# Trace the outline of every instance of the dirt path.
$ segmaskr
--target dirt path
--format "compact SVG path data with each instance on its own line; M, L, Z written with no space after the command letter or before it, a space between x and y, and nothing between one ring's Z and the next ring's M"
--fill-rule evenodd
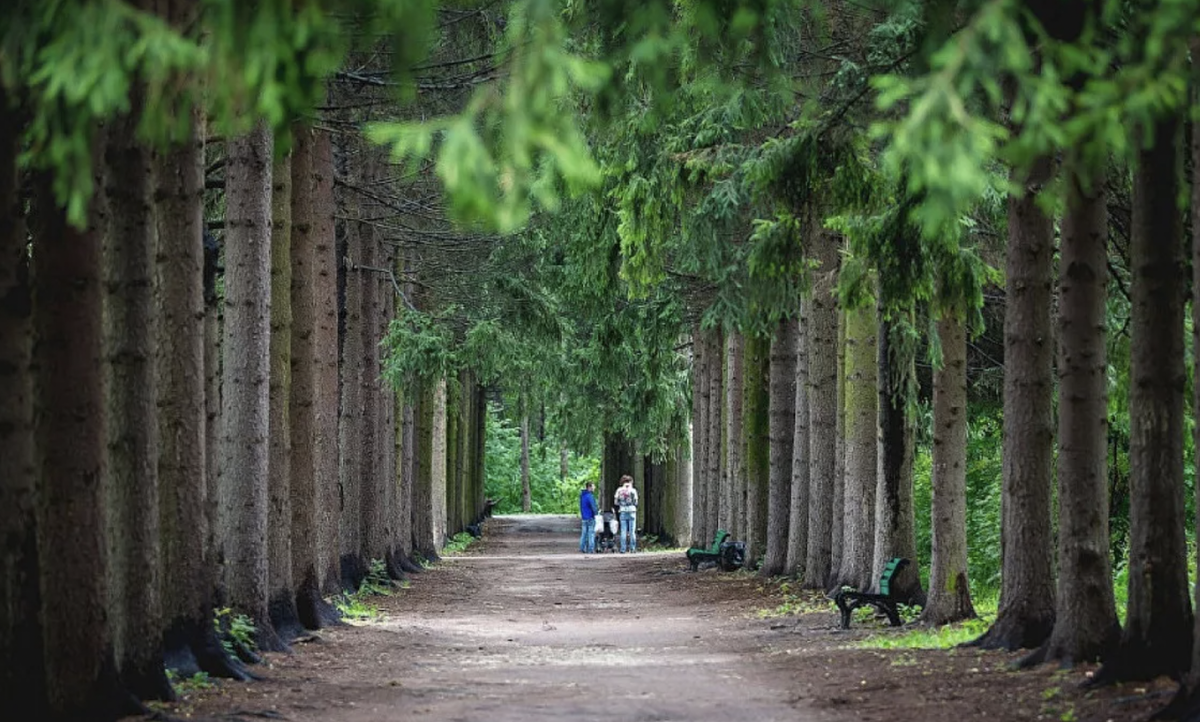
M971 652L854 650L845 645L868 632L838 633L832 609L785 620L761 619L753 611L771 605L773 588L748 575L690 574L679 553L579 555L575 520L565 517L501 517L489 521L485 539L464 556L452 557L416 577L409 588L376 600L384 621L323 631L318 641L298 645L292 655L272 655L261 682L223 685L191 696L174 711L183 716L208 719L372 722L388 720L435 720L453 722L579 721L583 722L905 720L1132 720L1163 701L1161 686L1109 690L1098 695L1075 689L1085 671L1063 673L1050 669L1018 674L1008 671L1012 656ZM1161 695L1145 702L1147 692Z

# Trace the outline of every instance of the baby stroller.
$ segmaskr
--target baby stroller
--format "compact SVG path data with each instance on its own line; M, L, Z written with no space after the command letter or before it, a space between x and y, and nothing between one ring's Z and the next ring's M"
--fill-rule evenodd
M617 552L617 547L616 542L619 529L619 523L616 514L611 511L604 511L601 516L597 521L596 530L596 543L595 547L597 553L602 553L606 551Z

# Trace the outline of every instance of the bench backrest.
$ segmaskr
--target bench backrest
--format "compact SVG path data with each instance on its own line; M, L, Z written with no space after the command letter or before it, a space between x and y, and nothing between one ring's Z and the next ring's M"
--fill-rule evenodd
M891 582L895 576L903 566L909 563L908 559L896 557L889 560L883 569L880 577L879 588L879 593L884 596L891 596Z
M718 529L712 546L711 551L715 553L720 551L721 544L729 537L729 532L723 529Z

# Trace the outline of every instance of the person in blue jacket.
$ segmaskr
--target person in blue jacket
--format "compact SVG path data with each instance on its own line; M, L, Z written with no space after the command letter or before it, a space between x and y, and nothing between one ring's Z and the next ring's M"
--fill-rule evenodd
M588 482L580 497L580 513L582 524L580 543L580 553L595 553L595 532L596 516L598 512L598 506L594 493L594 486L593 482Z

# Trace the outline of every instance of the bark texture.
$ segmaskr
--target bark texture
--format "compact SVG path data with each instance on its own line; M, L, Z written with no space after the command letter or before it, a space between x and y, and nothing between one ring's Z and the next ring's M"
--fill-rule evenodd
M1118 648L1106 658L1100 676L1124 679L1148 679L1161 675L1177 675L1188 669L1191 659L1193 617L1187 587L1187 561L1184 529L1183 438L1183 395L1185 386L1183 324L1182 228L1174 200L1179 192L1179 149L1182 126L1178 117L1157 122L1150 147L1139 152L1133 180L1133 212L1131 234L1132 301L1131 326L1130 443L1130 479L1131 495L1128 606L1126 624Z
M914 399L910 399L909 380L915 378L916 341L905 337L902 325L883 319L881 315L878 327L877 380L878 437L876 487L874 556L872 568L872 586L876 588L884 567L891 558L898 557L913 560L894 578L891 589L893 594L923 606L925 599L916 562L915 513L913 502L913 453L915 438Z
M314 192L314 130L298 124L293 130L294 142L291 159L291 212L289 301L291 312L290 392L288 402L290 451L291 569L295 593L295 606L300 624L309 629L319 629L333 620L333 610L321 597L321 491L318 481L318 455L316 384L318 366L316 317L317 279L314 264L318 228Z
M290 157L276 159L272 169L270 272L270 368L269 397L268 558L270 614L277 633L282 640L291 640L301 632L292 573L292 448L290 411L292 387L292 316L291 299L292 277L292 230L291 213L292 173Z
M929 594L921 618L923 622L940 625L975 617L975 613L971 599L967 568L966 497L967 406L966 329L962 321L951 314L938 320L938 333L944 363L934 371L933 388L932 510L931 515L932 551Z
M742 455L744 440L743 399L743 375L744 337L740 332L732 331L726 337L725 431L726 469L724 476L727 481L722 488L720 525L731 533L734 539L744 540L746 535L745 508L745 478Z
M24 209L20 194L17 163L19 138L24 123L19 111L10 107L7 93L0 88L0 539L4 540L0 548L0 696L6 699L21 698L29 703L34 717L46 711L40 624L36 532L32 380L30 365L32 350L31 290Z
M705 416L708 412L708 376L706 372L706 355L707 347L706 336L698 323L692 328L691 337L691 479L690 492L687 500L691 546L698 547L703 546L704 520L704 461L707 457L704 451L704 441L708 434L708 424Z
M1050 160L1038 160L1027 178L1013 178L1024 185L1025 195L1008 199L1008 242L1006 267L1004 426L1004 475L1002 493L1002 584L997 621L977 643L985 648L1015 649L1036 647L1048 638L1054 622L1054 591L1051 559L1050 488L1053 433L1051 415L1053 346L1050 323L1053 240L1052 222L1036 204L1036 196L1050 175Z
M834 480L837 425L837 346L838 336L837 309L833 292L836 286L837 247L835 237L819 231L815 239L816 259L820 265L814 272L814 277L808 339L810 435L810 491L808 525L809 542L806 554L804 587L824 590L831 581L831 571L834 509Z
M722 442L723 432L722 419L724 395L722 391L723 383L723 332L719 329L714 329L709 336L709 342L707 351L709 392L708 397L706 460L704 510L705 545L710 544L718 529L722 460Z
M831 580L841 568L845 544L844 534L845 520L844 507L846 464L846 335L847 326L845 311L839 309L837 314L836 371L835 391L836 399L834 426L835 432L832 491L833 511L831 530Z
M352 220L344 223L344 249L341 254L344 283L343 308L340 356L341 360L339 440L340 527L341 569L342 587L356 590L365 576L367 560L362 557L362 507L361 502L363 467L366 450L363 430L365 423L363 389L363 377L366 371L363 327L366 322L363 316L365 274L356 267L362 263L364 242L362 231L364 225ZM346 191L339 200L339 213L355 219L361 215L357 197Z
M227 235L222 376L221 439L219 464L220 510L219 538L225 575L225 588L230 606L250 616L257 628L259 648L270 651L283 649L269 618L268 519L270 340L271 203L271 135L261 124L247 135L230 142L227 171Z
M312 156L313 269L314 337L314 427L313 464L318 500L317 518L319 559L318 564L320 589L325 594L336 593L341 587L339 540L340 501L338 437L339 429L339 362L337 260L334 218L335 204L333 189L334 171L331 138L326 130L314 130Z
M808 543L808 519L810 472L809 406L808 379L807 309L810 302L801 298L797 330L795 387L792 474L787 553L783 574L796 575L803 573Z
M1087 193L1071 178L1062 226L1059 277L1059 380L1057 477L1059 513L1057 602L1054 629L1048 641L1030 661L1058 660L1067 665L1100 659L1111 651L1120 636L1114 601L1110 555L1107 456L1108 411L1106 337L1107 266L1107 208L1101 178L1094 193Z
M107 613L109 559L105 537L104 401L101 366L101 235L105 223L99 201L92 202L86 230L68 225L64 211L57 206L49 177L37 179L33 255L35 446L35 464L38 471L37 529L46 685L51 718L111 720L127 711L128 698L118 680Z
M846 311L845 413L846 463L844 500L843 555L837 585L848 585L864 591L873 587L877 578L873 577L873 557L877 459L877 328L874 305Z
M786 563L788 549L794 438L797 324L794 320L784 319L778 322L771 340L769 363L769 479L768 502L769 508L765 558L760 573L767 577L782 574Z
M743 406L745 431L744 467L747 480L747 566L753 569L765 555L768 521L769 463L769 422L768 415L769 363L769 339L751 336L745 340L744 382Z
M103 191L109 210L103 256L104 314L105 429L107 450L108 536L111 570L111 620L117 664L123 683L141 699L171 699L174 695L163 668L159 506L157 392L154 357L156 345L154 284L157 232L151 194L153 189L151 152L135 138L142 95L135 89L130 100L135 111L110 122L104 150L105 180Z

